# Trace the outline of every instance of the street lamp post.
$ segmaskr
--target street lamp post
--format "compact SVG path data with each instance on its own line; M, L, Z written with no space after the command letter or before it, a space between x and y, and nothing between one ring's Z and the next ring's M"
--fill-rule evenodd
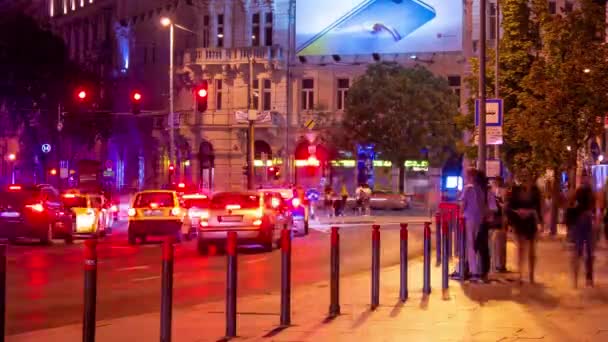
M170 165L174 165L175 156L174 117L174 25L170 19L164 16L161 20L161 24L165 27L169 26L170 35L169 48L170 52L169 67L169 115L168 113L169 141L170 145L169 150L169 155Z
M479 137L478 142L478 162L477 168L481 171L485 172L486 166L486 8L487 0L481 0L479 9L480 17L480 36L479 43L480 41L479 64L479 118L478 133Z

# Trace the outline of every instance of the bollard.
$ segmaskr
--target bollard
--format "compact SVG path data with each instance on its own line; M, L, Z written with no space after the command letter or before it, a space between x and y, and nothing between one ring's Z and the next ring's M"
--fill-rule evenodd
M449 283L449 276L448 272L449 266L449 261L447 253L448 246L448 242L447 235L450 233L448 224L445 221L442 227L443 240L442 247L443 251L442 272L442 288L444 291L448 289Z
M452 222L452 230L453 240L452 238L453 244L452 242L453 255L456 256L458 255L458 251L460 243L461 236L460 231L458 225L458 209L459 208L455 207L452 210L451 220Z
M446 236L448 240L448 246L447 251L449 260L451 260L454 254L453 247L454 240L453 235L453 228L451 223L452 210L448 208L445 215L446 215L444 219L448 226L448 233Z
M403 303L407 300L408 296L408 223L403 223L399 226L401 227L400 232L400 299Z
M441 263L441 217L442 217L440 212L437 212L435 216L436 230L435 234L436 246L436 266L439 266Z
M5 338L6 322L6 282L7 260L7 244L1 244L0 247L0 316L0 341L4 342Z
M226 249L227 257L227 267L226 290L226 337L231 338L236 337L237 303L236 296L237 298L237 232L232 231L228 232Z
M467 271L465 267L466 263L466 230L465 219L461 216L459 219L460 232L461 236L459 250L459 259L458 272L460 276L460 281L463 282L466 278L466 273Z
M340 314L339 293L339 272L340 274L339 265L339 227L331 227L331 236L330 279L330 300L329 317L335 317Z
M161 315L160 342L170 342L172 337L172 310L173 288L174 250L173 239L172 237L168 237L163 241L162 252L162 269L161 292Z
M371 310L375 310L379 306L380 278L380 225L372 225L372 262L371 269L372 267L371 286Z
M430 257L431 241L430 222L424 222L424 230L423 251L424 255L423 274L423 294L427 295L431 293L431 287L430 283L431 279L430 268Z
M91 342L95 341L96 315L97 274L97 252L96 248L97 244L97 239L85 240L84 247L84 304L83 327L83 342Z
M281 268L281 302L280 325L283 326L289 326L291 323L291 231L285 226L281 233L281 261L282 259Z

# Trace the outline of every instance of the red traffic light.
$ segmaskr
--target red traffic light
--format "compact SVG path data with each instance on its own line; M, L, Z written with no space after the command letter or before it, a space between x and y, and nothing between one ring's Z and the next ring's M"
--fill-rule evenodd
M87 94L85 90L79 90L78 92L77 90L77 95L78 99L82 100L86 99L87 95Z
M132 100L135 101L140 101L142 98L142 96L140 92L136 91L134 92L133 92L132 96Z
M175 169L174 165L169 165L169 171L174 171Z
M50 175L54 175L53 176L57 175L57 169L53 168L51 169L50 170Z
M200 97L206 97L208 94L207 90L202 88L197 91L197 95Z

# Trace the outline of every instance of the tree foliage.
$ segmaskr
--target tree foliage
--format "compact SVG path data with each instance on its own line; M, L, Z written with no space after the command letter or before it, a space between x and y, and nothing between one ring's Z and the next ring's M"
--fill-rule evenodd
M458 112L458 99L448 85L446 80L421 67L406 68L394 63L377 63L369 66L365 74L355 80L349 91L345 114L341 124L342 134L351 144L362 143L374 144L383 157L402 166L405 160L429 158L431 164L440 165L445 159L449 148L453 147L460 134L453 121Z

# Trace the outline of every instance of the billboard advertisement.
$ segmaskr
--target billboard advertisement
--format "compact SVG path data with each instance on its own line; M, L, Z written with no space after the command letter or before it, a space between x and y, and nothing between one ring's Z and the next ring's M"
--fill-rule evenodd
M463 0L301 0L296 2L296 48L298 55L346 55L380 53L414 53L458 51L462 50Z

